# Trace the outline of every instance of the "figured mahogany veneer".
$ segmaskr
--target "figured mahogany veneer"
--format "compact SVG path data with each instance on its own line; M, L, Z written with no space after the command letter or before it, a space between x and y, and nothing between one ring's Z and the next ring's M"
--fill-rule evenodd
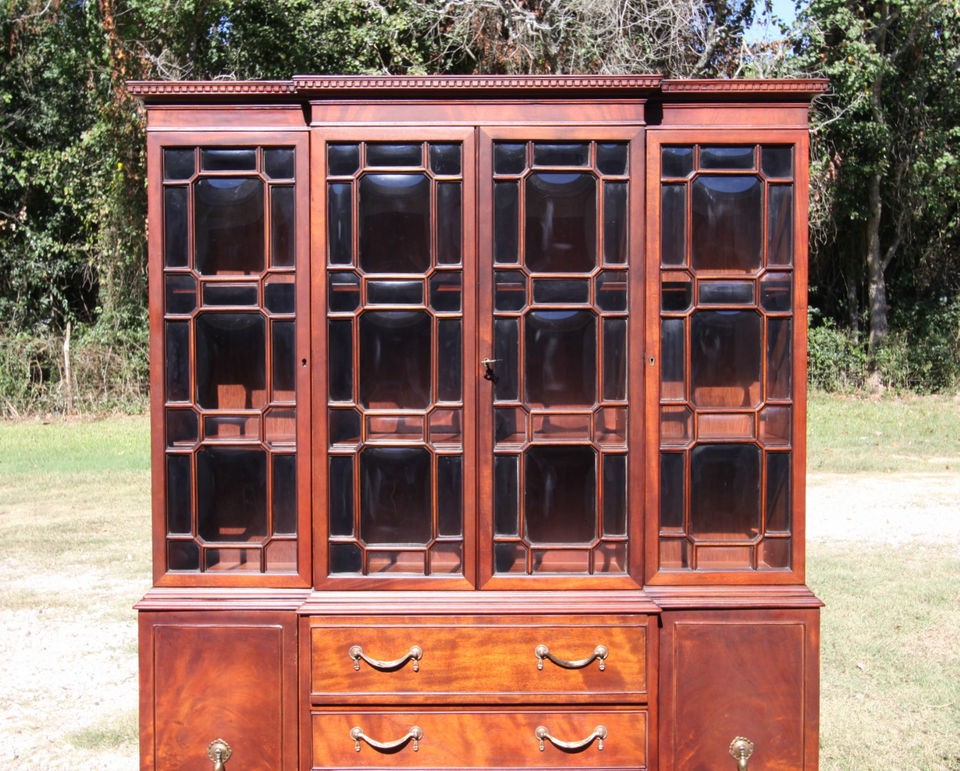
M313 769L372 768L422 768L426 769L489 768L564 768L646 769L649 713L640 709L604 710L600 709L556 710L459 708L455 710L427 709L405 712L360 711L311 713L315 752ZM393 742L408 734L414 725L423 731L417 751L413 751L411 740L395 750L379 753L362 741L358 752L350 731L357 727L376 741ZM572 750L557 748L547 739L541 752L536 731L542 725L558 740L585 746ZM583 743L599 726L606 728L601 750L599 738Z
M804 584L806 282L809 101L827 86L820 80L667 81L659 76L302 76L287 81L130 83L147 105L154 587L141 602L141 768L151 770L581 768L734 771L731 741L744 736L755 746L749 769L817 768L819 602Z
M665 767L680 769L721 769L729 758L724 745L731 726L740 726L739 734L751 737L757 748L750 767L780 770L817 767L818 745L816 730L818 711L819 625L816 611L800 611L665 613L662 639L662 677L673 685L661 694L661 754ZM714 705L704 712L702 704Z
M145 731L141 757L142 769L183 769L187 771L207 771L211 766L204 753L209 742L228 732L230 744L248 768L295 768L297 763L296 650L296 629L289 614L237 612L220 613L144 612L140 615L141 687L141 714ZM229 732L224 731L225 721L231 726Z
M648 631L653 617L505 617L498 619L467 617L446 617L439 619L360 617L344 619L309 617L310 704L391 702L412 704L471 703L523 703L533 701L545 703L645 702L649 695L647 683ZM416 645L423 652L416 671L412 661L389 671L381 671L362 661L356 669L349 653L356 644L372 659L396 661ZM580 661L593 656L597 646L604 646L606 655L582 667L571 670L545 659L538 669L537 647L545 645L554 656L566 661Z

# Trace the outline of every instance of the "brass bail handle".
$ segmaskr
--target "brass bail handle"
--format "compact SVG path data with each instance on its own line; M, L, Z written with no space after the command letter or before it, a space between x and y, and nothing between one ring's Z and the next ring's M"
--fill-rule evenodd
M748 767L748 762L754 751L755 747L754 743L747 738L738 736L732 740L729 749L729 753L737 762L738 769L741 771L747 771Z
M226 763L232 755L232 750L229 744L225 740L218 738L213 741L208 745L207 752L207 756L213 763L213 771L226 771Z

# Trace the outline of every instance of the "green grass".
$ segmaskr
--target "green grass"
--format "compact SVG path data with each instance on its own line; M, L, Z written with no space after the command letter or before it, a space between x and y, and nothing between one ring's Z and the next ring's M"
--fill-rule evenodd
M945 396L914 396L899 398L867 399L814 393L808 400L808 470L834 473L927 472L960 471L960 398Z
M854 770L908 767L935 770L960 769L960 646L956 638L960 625L960 552L955 544L865 548L812 544L807 555L811 589L827 604L822 612L821 683L821 768Z
M80 749L92 751L113 751L130 745L137 746L139 739L138 711L134 709L107 718L85 729L70 734L67 738L72 745Z
M136 611L131 607L151 585L149 422L144 416L92 420L0 422L0 613L15 628L24 629L31 639L3 637L3 655L18 655L17 646L40 644L40 636L73 640L75 654L100 673L85 686L83 679L59 672L68 665L57 659L38 666L34 683L27 692L9 694L9 712L33 728L15 737L24 768L67 767L35 760L48 746L57 746L72 759L74 768L136 768L138 740L136 680L133 676L122 702L101 699L100 689L134 673L136 668ZM66 697L79 706L66 726L58 717ZM77 636L78 625L90 632Z
M76 568L107 571L125 577L141 572L150 553L146 545L149 538L149 421L144 417L114 417L98 421L0 422L0 560L7 571L54 571Z
M821 769L848 771L906 767L934 771L960 771L960 613L960 550L956 543L883 546L840 544L808 543L807 572L809 585L826 604L821 616ZM934 396L870 399L812 394L808 406L808 470L842 474L960 474L960 400L954 397Z
M119 416L100 420L31 420L19 422L8 421L0 422L0 483L12 477L27 474L33 477L61 479L66 475L99 475L110 473L149 470L149 422L145 416Z

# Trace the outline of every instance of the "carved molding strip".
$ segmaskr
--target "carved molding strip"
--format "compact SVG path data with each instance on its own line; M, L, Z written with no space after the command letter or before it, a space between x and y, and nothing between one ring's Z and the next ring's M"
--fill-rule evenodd
M496 90L565 89L585 90L640 89L647 90L659 88L662 78L658 75L624 75L618 76L556 75L552 76L295 76L293 81L298 91L351 90Z
M127 85L130 94L140 97L174 97L207 96L211 97L302 96L326 92L363 91L387 91L412 92L435 91L529 91L558 90L591 92L624 91L659 91L664 94L703 95L814 95L827 91L828 83L822 79L759 80L755 79L663 79L658 75L565 75L543 76L312 76L295 76L291 81L253 81L231 80L199 81L130 81Z
M295 95L298 91L291 81L243 81L219 80L217 81L128 81L127 86L129 93L135 96L155 96L206 95L213 96L260 95Z
M827 90L828 82L824 79L810 79L664 79L661 84L661 89L664 94L818 94Z

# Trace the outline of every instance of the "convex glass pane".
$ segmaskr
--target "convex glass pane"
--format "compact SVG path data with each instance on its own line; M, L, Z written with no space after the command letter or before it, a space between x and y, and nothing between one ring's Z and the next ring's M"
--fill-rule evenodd
M266 321L260 313L202 313L196 318L196 383L197 401L200 406L213 409L258 409L264 406L266 399Z
M596 264L596 178L590 173L554 173L544 172L532 174L526 181L526 233L525 238L526 264L532 271L549 272L584 272L592 270Z
M685 177L693 171L693 148L680 146L678 147L663 147L661 150L661 172L663 177L668 178L676 178Z
M201 274L213 275L221 273L260 273L264 268L264 185L260 179L245 177L212 177L200 179L195 185L195 231L196 267Z
M422 146L418 143L368 143L366 147L367 155L367 165L372 167L383 166L391 167L396 166L408 166L420 167L423 162Z
M194 175L196 168L195 148L165 148L163 152L163 174L165 180L186 180Z
M693 181L692 242L692 255L693 267L698 270L730 270L747 271L756 269L761 265L763 223L762 219L763 185L758 177L737 175L725 176L701 175Z
M264 169L265 173L272 179L292 179L294 176L294 171L295 167L294 163L295 157L293 148L268 148L263 150Z
M201 148L201 170L206 171L255 171L257 167L256 160L257 148Z
M430 266L430 182L426 174L412 173L366 174L360 179L360 267L368 273L424 273Z
M425 544L432 534L432 479L430 455L424 447L365 447L360 454L360 536L366 543L381 544Z
M762 322L759 314L752 311L698 311L693 314L691 322L691 350L696 353L691 356L691 379L694 403L702 407L752 407L758 403L760 396L759 385L762 362Z
M693 537L711 540L741 540L754 538L760 531L760 450L753 444L702 444L691 450L690 513L690 529Z
M367 311L360 316L360 373L359 378L360 400L365 407L391 409L421 409L427 407L432 399L430 383L432 344L432 327L430 314L419 311Z
M597 537L596 504L596 453L592 447L583 445L560 446L537 445L530 448L525 455L524 509L525 513L526 537L533 543L586 543Z
M589 143L545 143L539 142L534 144L534 166L586 166L589 162Z
M755 168L754 153L754 146L721 146L713 147L707 146L700 149L700 167L704 169L731 170L751 170Z
M596 316L589 310L530 311L525 318L525 354L524 371L526 382L526 400L534 404L547 406L558 405L593 404L596 397L597 348L596 343Z
M267 509L266 502L267 478L266 453L260 449L205 447L197 452L197 484L198 530L200 537L208 541L241 541L258 540L267 535Z

